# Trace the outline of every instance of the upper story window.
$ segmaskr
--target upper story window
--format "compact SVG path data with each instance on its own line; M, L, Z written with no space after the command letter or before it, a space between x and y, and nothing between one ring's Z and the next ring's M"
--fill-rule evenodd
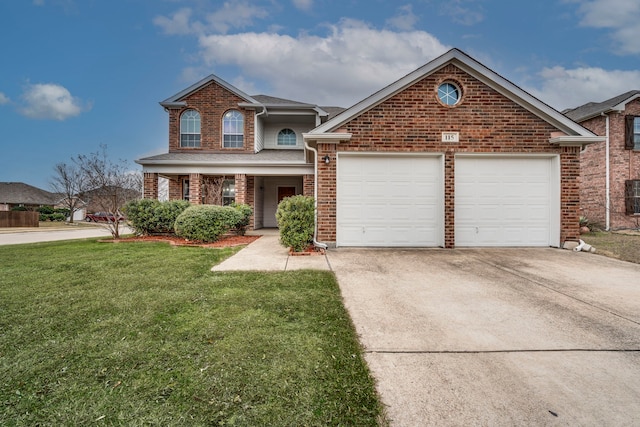
M200 147L201 139L201 122L200 115L196 110L188 109L181 114L180 125L180 147Z
M230 110L223 116L223 148L243 148L244 132L244 117L238 110Z
M630 150L640 150L640 116L635 116L629 115L625 117L625 149Z
M286 128L281 130L278 134L277 139L277 146L297 146L297 137L294 131L290 129Z

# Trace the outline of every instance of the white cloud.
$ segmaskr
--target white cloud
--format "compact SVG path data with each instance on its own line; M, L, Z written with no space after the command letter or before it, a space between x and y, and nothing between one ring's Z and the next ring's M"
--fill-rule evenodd
M239 67L241 73L247 78L263 80L268 84L272 95L319 104L349 106L412 71L449 49L433 36L423 31L397 32L375 29L359 21L343 20L337 25L330 26L327 36L317 36L302 34L296 37L269 33L245 33L229 35L200 36L201 55L206 65L231 65Z
M4 94L5 93L0 92L0 105L2 105L6 104L10 102L10 98Z
M582 16L580 24L587 27L610 29L612 32L611 36L615 43L614 50L621 54L636 54L640 53L640 27L638 23L640 20L640 2L636 0L579 0L580 5L578 11Z
M195 31L190 22L190 18L192 11L188 8L184 8L177 11L169 18L162 16L158 16L153 19L153 23L163 29L166 34L173 35L181 35L194 33Z
M626 92L631 89L640 87L640 70L629 71L617 70L605 70L601 68L583 67L568 69L559 67L545 68L539 73L542 80L540 88L526 89L532 94L553 107L561 111L567 108L574 108L589 102L600 102Z
M307 11L311 10L313 6L313 0L292 0L293 6L300 10Z
M204 14L204 22L199 20L192 21L193 10L189 8L184 8L179 10L169 17L162 16L158 16L153 19L153 23L162 28L165 33L170 35L203 34L209 32L226 33L230 30L236 28L245 28L253 24L255 19L267 18L268 14L266 10L251 4L245 0L235 0L225 2L220 9L212 13Z
M402 6L398 9L398 13L394 16L390 18L386 21L387 25L398 30L405 31L409 31L413 29L418 21L418 16L413 13L413 9L411 4Z
M449 0L442 5L441 9L444 14L449 15L453 22L466 26L470 26L478 23L484 20L484 14L481 6L471 7L475 0Z
M53 119L61 121L78 115L81 113L90 109L90 105L84 105L80 99L73 97L69 91L63 86L55 84L29 84L22 96L23 104L19 111L25 116L36 119Z

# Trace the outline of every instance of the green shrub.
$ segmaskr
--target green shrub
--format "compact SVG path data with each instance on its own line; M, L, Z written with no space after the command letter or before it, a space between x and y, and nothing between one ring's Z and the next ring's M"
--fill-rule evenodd
M53 207L49 206L42 206L38 208L37 207L37 211L41 214L48 215L50 215L54 213L54 211Z
M230 206L202 205L193 205L182 212L175 221L175 231L177 235L189 240L208 242L212 242L217 240L224 234L236 226L243 218L243 214L238 210Z
M154 199L141 199L128 202L124 207L123 211L127 216L130 225L136 234L148 235L149 234L170 234L174 233L174 226L176 218L186 209L190 206L189 201L177 200L160 202Z
M62 222L66 220L67 216L63 213L56 212L56 213L51 214L50 217L51 221Z
M236 204L235 202L230 205L241 213L242 217L240 221L235 225L235 234L243 236L246 232L246 227L250 224L251 215L253 214L253 210L250 205L244 204Z
M298 195L283 199L278 206L276 216L280 233L280 240L282 245L286 247L291 247L294 251L299 252L305 250L313 240L314 230L314 212L315 210L313 197Z

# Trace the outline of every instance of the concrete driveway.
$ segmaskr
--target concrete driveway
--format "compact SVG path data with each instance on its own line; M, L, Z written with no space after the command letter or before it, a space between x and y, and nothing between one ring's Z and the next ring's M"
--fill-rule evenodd
M366 352L366 358L378 383L378 388L393 426L452 425L640 425L640 266L591 254L551 249L372 250L338 249L327 254L340 285L344 299Z

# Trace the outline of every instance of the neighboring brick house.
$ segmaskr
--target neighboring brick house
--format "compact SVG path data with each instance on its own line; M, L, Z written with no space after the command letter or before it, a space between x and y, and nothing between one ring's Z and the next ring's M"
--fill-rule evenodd
M579 152L584 146L603 140L455 48L332 118L328 109L269 97L249 96L213 75L161 103L169 112L169 153L137 160L143 167L146 197L157 197L158 177L170 178L170 199L187 198L193 203L202 203L207 181L225 179L225 194L254 207L253 228L276 226L274 216L278 200L289 194L317 195L317 241L332 246L413 247L508 246L559 246L565 241L579 239Z
M59 201L61 196L21 182L0 182L0 211L8 211L17 207L23 207L32 210L45 206L54 206Z
M581 152L581 212L590 222L598 224L606 229L640 228L640 90L633 90L599 103L592 102L570 110L564 111L565 115L598 135L604 137L604 141L590 146Z

